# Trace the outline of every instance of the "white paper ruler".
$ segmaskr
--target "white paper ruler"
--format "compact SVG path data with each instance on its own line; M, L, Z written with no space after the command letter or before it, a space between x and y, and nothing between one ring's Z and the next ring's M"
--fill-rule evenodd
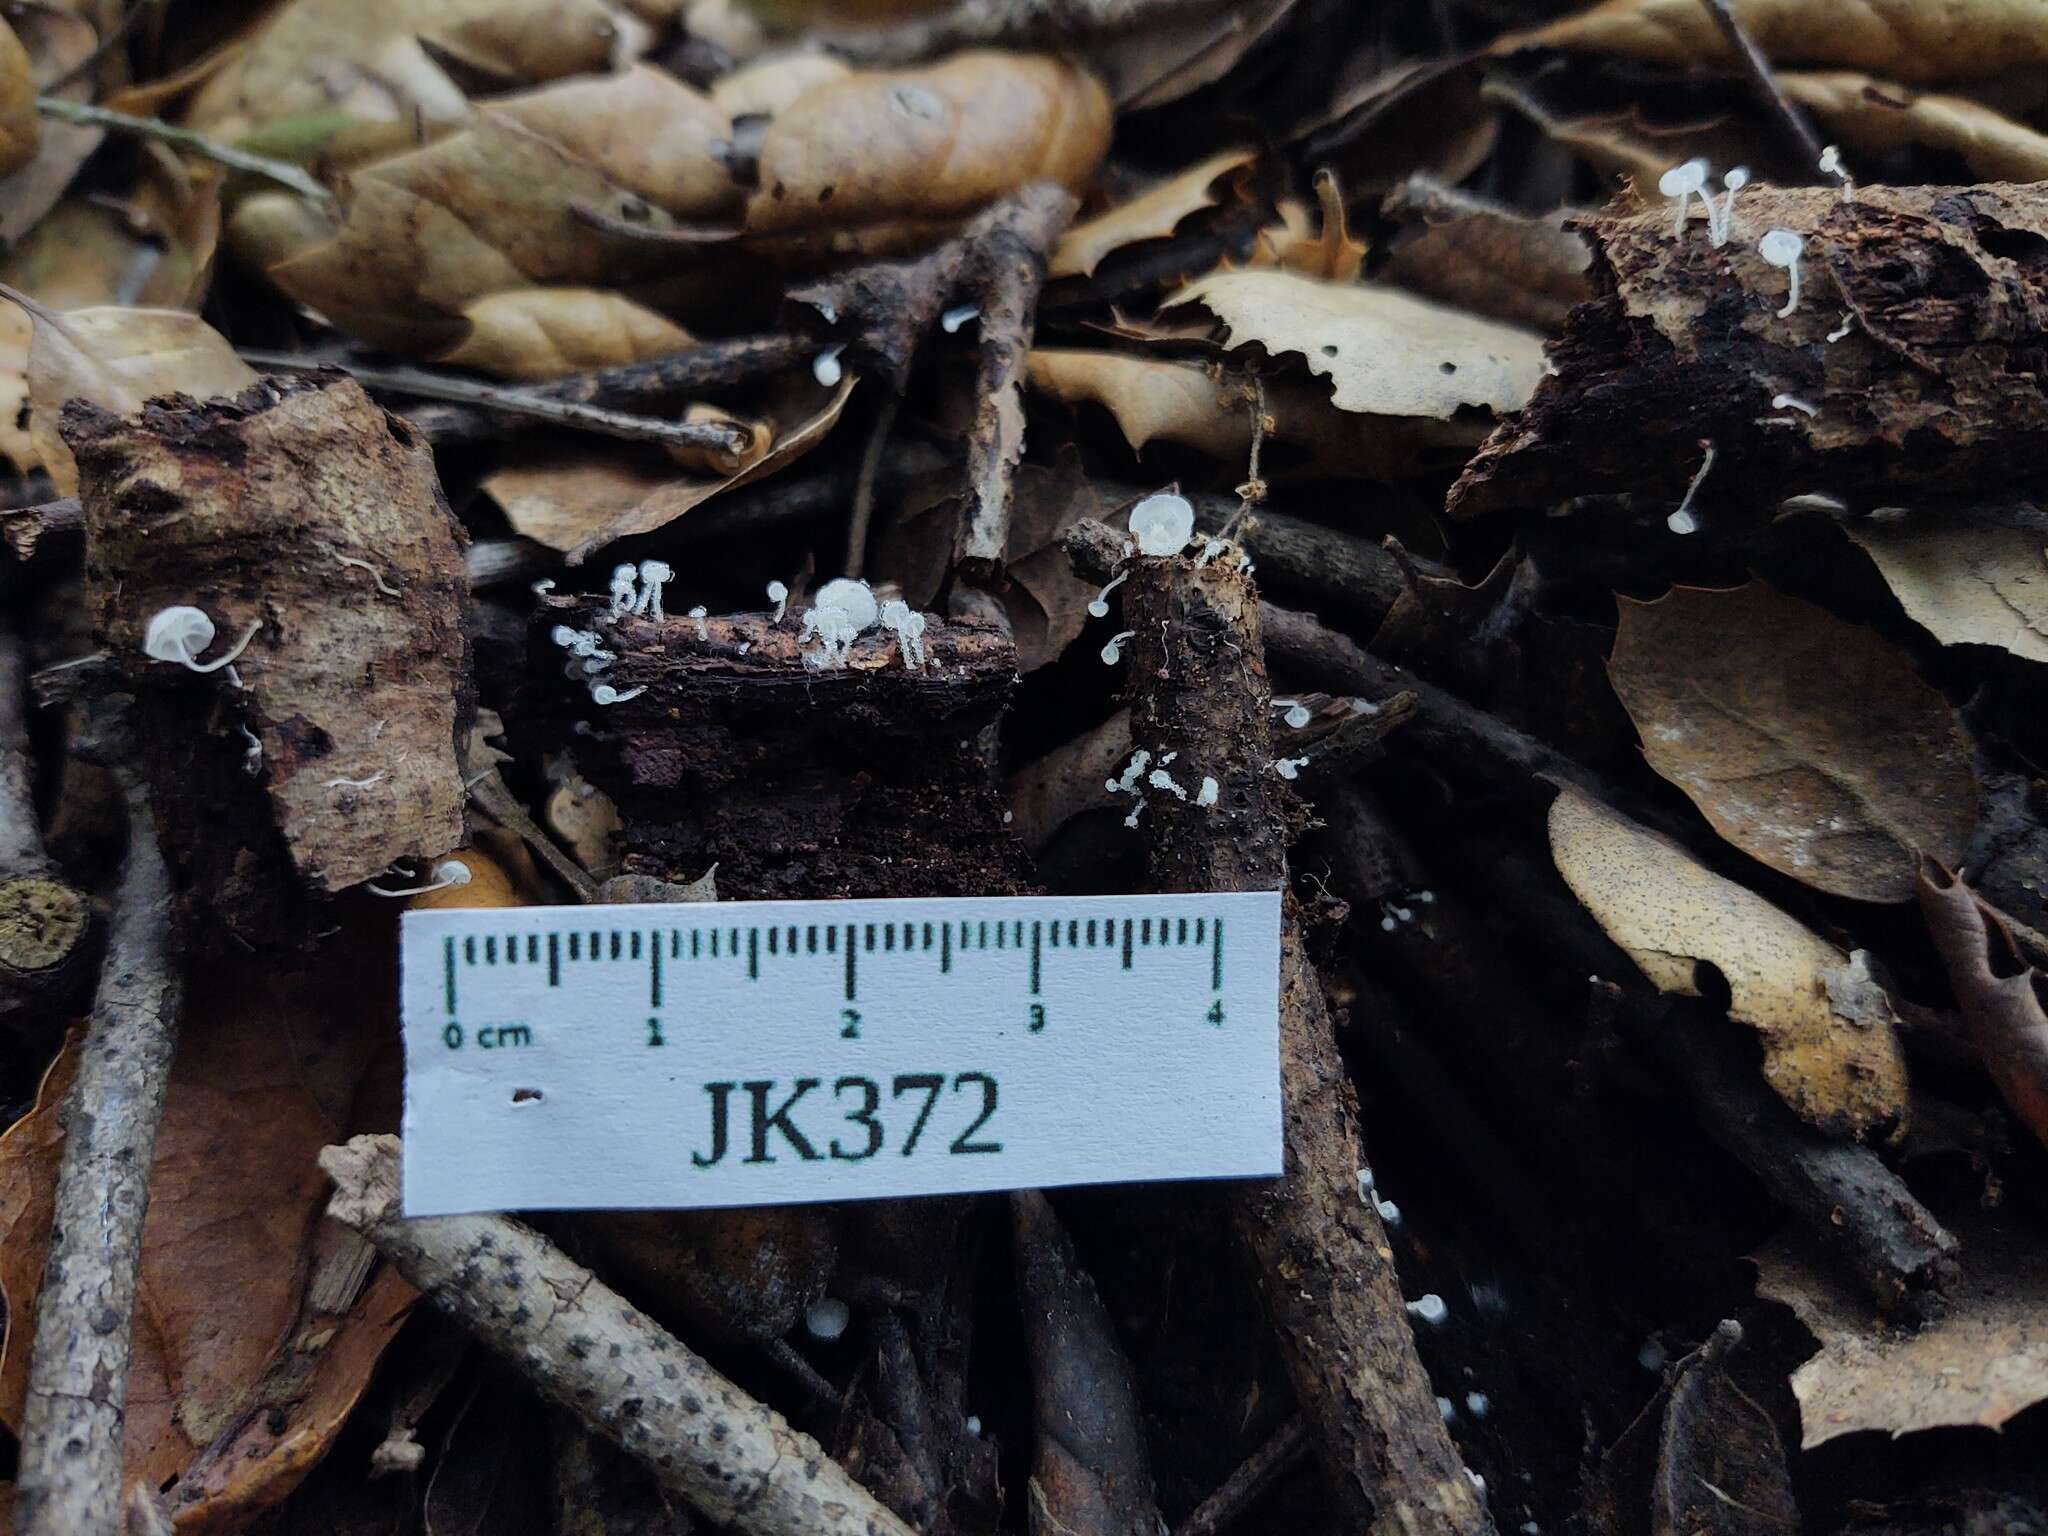
M1111 1182L1277 1175L1282 1167L1278 1048L1279 894L675 904L419 911L402 919L403 1011L406 1058L404 1201L411 1216L490 1210L736 1206Z

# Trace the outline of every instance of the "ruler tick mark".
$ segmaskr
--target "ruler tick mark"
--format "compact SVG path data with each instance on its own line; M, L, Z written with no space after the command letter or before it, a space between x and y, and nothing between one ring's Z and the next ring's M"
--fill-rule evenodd
M850 923L845 930L845 998L850 1002L856 999L857 969L857 950L855 929ZM871 948L873 931L871 926L868 930L869 942Z
M1222 984L1223 962L1223 919L1219 916L1213 923L1212 990L1220 992Z
M748 929L748 973L750 979L759 979L759 929Z
M1132 924L1127 917L1123 924L1122 961L1122 968L1129 971L1133 965Z
M1041 954L1041 922L1035 919L1031 926L1031 976L1030 983L1032 995L1040 995Z
M559 939L557 934L550 932L547 937L549 978L549 986L558 987L560 983L560 970Z
M449 936L444 942L444 985L446 1010L452 1019L457 1009L457 998L455 941L453 936Z
M952 924L942 922L940 926L941 942L941 973L950 973L952 961Z

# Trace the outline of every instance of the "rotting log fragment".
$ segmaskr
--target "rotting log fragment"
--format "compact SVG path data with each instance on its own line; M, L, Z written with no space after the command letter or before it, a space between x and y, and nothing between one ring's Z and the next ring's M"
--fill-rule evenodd
M1955 505L2038 478L2048 463L2048 187L1992 184L1972 187L1866 187L1847 202L1833 189L1745 188L1732 241L1716 249L1695 224L1674 240L1664 204L1592 216L1576 224L1593 244L1596 299L1577 308L1528 407L1498 427L1449 494L1454 516L1542 507L1571 497L1626 491L1666 494L1675 507L1710 441L1717 455L1695 501L1709 530L1719 518L1764 522L1790 494L1828 493L1861 511L1878 504ZM1789 273L1758 255L1757 238L1776 227L1803 237L1799 305L1784 317Z
M853 642L844 669L807 666L795 607L778 623L765 613L721 616L693 619L609 618L602 604L552 599L542 606L534 639L533 713L575 733L579 769L615 800L624 823L624 868L673 880L692 880L715 862L721 898L748 899L1021 894L1031 889L1022 848L1004 825L1002 798L974 740L1000 714L1015 680L1014 652L1008 640L987 626L930 617L923 639L928 665L908 668L893 634L873 630ZM601 706L583 683L564 677L551 630L561 624L596 632L617 658L600 675L619 701Z
M310 916L308 898L354 886L404 857L433 857L462 842L464 798L456 750L473 708L463 616L467 599L459 529L437 482L429 448L407 424L376 406L350 378L332 373L258 383L233 400L163 396L126 419L76 399L64 409L63 432L79 462L96 633L140 698L139 734L167 852L180 873L237 937L257 946L300 941ZM144 653L152 618L179 607L199 609L214 633L193 655L206 666L249 638L233 664L200 674Z
M1244 1185L1232 1203L1233 1216L1304 1414L1314 1430L1339 1508L1355 1527L1377 1534L1488 1532L1493 1523L1443 1425L1416 1349L1386 1234L1374 1209L1359 1197L1356 1172L1363 1161L1354 1091L1340 1056L1323 989L1304 951L1299 923L1290 912L1282 927L1280 1038L1287 1171L1284 1179ZM1154 880L1165 891L1286 889L1290 799L1272 766L1270 708L1255 586L1227 555L1200 567L1189 559L1133 557L1123 594L1133 741L1187 786L1217 780L1217 801L1209 808L1162 793L1148 798L1144 810ZM1082 574L1096 575L1117 560L1123 539L1100 524L1082 523L1066 539Z

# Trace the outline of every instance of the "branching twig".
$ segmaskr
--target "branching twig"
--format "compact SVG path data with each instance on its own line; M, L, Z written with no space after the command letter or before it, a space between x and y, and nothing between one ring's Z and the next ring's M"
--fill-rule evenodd
M529 389L500 386L458 376L408 368L372 369L346 364L345 368L365 389L479 406L489 410L619 438L708 451L730 461L728 472L738 469L750 444L745 431L726 422L668 421L563 399ZM288 354L257 349L242 349L242 358L261 367L303 370L331 365Z
M1810 179L1815 175L1824 147L1803 114L1784 94L1761 51L1743 28L1729 0L1701 0L1742 71L1767 109L1779 120L1800 155Z
M61 1110L66 1137L53 1198L53 1218L38 1298L17 1476L17 1529L25 1536L115 1536L121 1529L123 1430L137 1277L153 1150L175 1048L183 986L172 948L172 890L157 844L153 817L138 778L123 772L131 823L128 859L119 888L99 994L78 1053L77 1073Z
M1023 451L1024 423L1023 386L1037 303L1050 250L1072 217L1077 202L1056 186L1037 185L1025 188L980 218L969 233L963 287L976 296L980 308L975 417L967 442L967 488L955 546L955 563L971 578L987 585L998 579L1007 552L1012 481Z
M269 179L323 207L334 205L334 194L297 165L222 144L199 133L168 124L158 119L141 117L94 105L46 95L37 97L37 108L41 114L76 124L102 127L133 136L155 140L235 169Z
M400 1145L396 1137L363 1135L322 1152L319 1162L337 1186L328 1214L371 1239L421 1291L529 1377L540 1391L645 1463L665 1488L717 1521L759 1536L915 1536L810 1439L729 1381L532 1229L499 1215L406 1220L399 1212Z

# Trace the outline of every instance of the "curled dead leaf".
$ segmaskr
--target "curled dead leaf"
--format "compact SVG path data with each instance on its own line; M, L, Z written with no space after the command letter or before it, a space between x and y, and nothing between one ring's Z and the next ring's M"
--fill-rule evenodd
M1848 956L1755 893L1704 868L1680 847L1568 786L1554 800L1547 820L1553 861L1579 901L1660 992L1700 996L1699 965L1713 965L1730 989L1729 1016L1756 1029L1764 1049L1763 1075L1780 1097L1806 1121L1828 1131L1859 1134L1904 1120L1908 1086L1892 1007L1859 955Z
M1920 678L1907 657L1870 630L1754 582L1728 591L1680 587L1656 603L1619 599L1620 620L1608 672L1635 725L1651 768L1684 791L1722 836L1751 856L1816 889L1866 901L1905 901L1912 896L1918 854L1957 858L1976 822L1978 789L1970 743L1948 701Z
M66 401L80 397L122 416L134 412L149 398L174 392L232 396L258 379L221 336L197 316L183 311L112 306L89 308L61 315L11 290L1 290L32 317L34 329L27 366L30 442L61 495L78 493L77 463L58 432L58 417Z
M1773 62L1836 65L1914 81L1981 79L2048 63L2048 31L2033 0L1955 0L1933 7L1920 0L1860 0L1850 8L1823 0L1734 0L1733 8L1745 31ZM1497 54L1544 47L1614 54L1672 64L1727 63L1728 46L1706 7L1693 0L1605 0L1584 11L1497 39L1490 50Z
M710 88L711 101L730 118L757 116L772 117L788 109L812 89L846 78L853 72L847 64L829 54L805 51L775 54L755 61L720 77Z
M1322 281L1349 284L1358 281L1369 247L1351 235L1341 192L1334 174L1324 169L1313 178L1319 212L1313 217L1302 203L1291 198L1278 204L1279 222L1259 230L1249 266L1278 268Z
M104 141L103 128L53 119L39 122L32 135L33 152L0 180L0 247L20 240L65 196L86 161ZM8 19L28 57L31 98L38 89L33 82L73 78L51 90L56 96L76 102L91 102L95 85L88 72L79 71L99 46L99 32L91 21L70 9L51 4L12 7Z
M1561 331L1570 307L1591 297L1591 251L1581 235L1564 227L1567 210L1532 218L1418 175L1394 190L1382 204L1382 213L1405 221L1407 227L1393 240L1383 277L1437 301L1553 335Z
M1107 151L1112 116L1108 98L1094 76L1074 65L1051 57L969 50L923 70L862 72L808 91L771 121L758 155L760 186L747 207L746 228L760 233L906 223L944 225L963 219L1019 187L1045 181L1079 192Z
M1333 402L1339 410L1384 416L1448 419L1469 406L1509 412L1525 404L1544 370L1541 336L1440 306L1386 286L1321 282L1289 272L1256 270L1211 274L1175 294L1164 307L1198 304L1215 316L1231 349L1259 343L1272 355L1300 353L1312 373L1333 380Z
M137 1315L125 1426L126 1476L154 1488L190 1476L172 1495L181 1531L236 1530L295 1486L331 1442L408 1311L412 1294L393 1270L362 1283L371 1261L361 1240L320 1216L328 1187L314 1160L321 1146L356 1131L394 1123L397 1083L389 923L355 926L311 960L222 961L194 968L187 1006L208 1023L180 1042L154 1152L138 1286ZM44 1081L35 1110L0 1139L0 1283L10 1323L0 1361L0 1418L19 1429L34 1311L63 1139L57 1112L75 1065L75 1044L62 1052Z
M440 355L438 360L505 378L538 380L672 355L696 345L693 338L675 323L616 292L586 288L523 288L490 294L465 307L462 317L471 328L460 343Z
M1182 220L1199 211L1217 205L1219 188L1256 160L1251 150L1228 150L1212 156L1163 181L1140 194L1073 226L1062 238L1048 265L1049 278L1090 275L1109 254L1129 245L1170 236Z
M1981 901L1944 865L1925 859L1918 875L1919 902L1978 1054L2006 1102L2044 1144L2048 1144L2048 980L2022 960L2004 920Z
M856 381L850 373L831 391L803 385L767 413L774 445L754 462L728 475L679 478L660 452L611 452L502 469L484 480L482 488L501 505L515 531L565 553L571 565L617 539L653 531L723 491L775 472L814 448L835 424Z
M1794 1372L1790 1383L1800 1411L1802 1448L1811 1449L1843 1435L1865 1430L1897 1435L1950 1427L1997 1428L2048 1396L2048 1270L2039 1261L2037 1241L2025 1234L1978 1219L1957 1226L1964 1262L1945 1311L1917 1329L1899 1328L1878 1317L1867 1300L1804 1238L1776 1243L1756 1255L1759 1296L1788 1305L1820 1343L1820 1351Z
M1896 520L1862 519L1844 524L1845 533L1869 555L1908 616L1945 645L1976 644L1999 647L2027 661L2048 662L2048 530L1950 516L1937 521L1912 517Z

